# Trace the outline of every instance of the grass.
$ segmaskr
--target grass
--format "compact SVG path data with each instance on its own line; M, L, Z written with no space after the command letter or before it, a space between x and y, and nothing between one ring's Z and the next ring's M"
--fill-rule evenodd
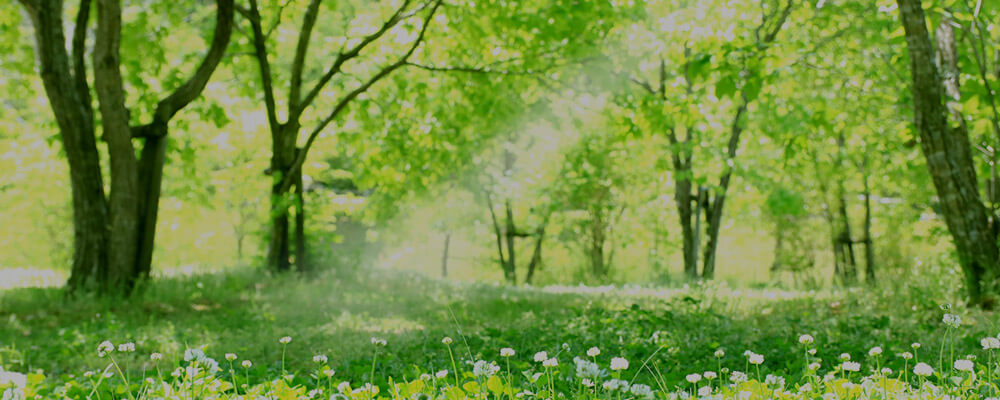
M41 371L51 383L78 379L84 371L104 371L109 360L97 356L97 344L107 339L114 343L135 342L135 352L114 353L126 379L140 380L162 365L183 365L184 350L196 347L219 361L229 352L254 365L236 375L253 383L269 381L287 371L297 373L292 382L307 386L310 372L316 372L315 355L326 355L339 380L374 383L385 390L392 378L396 383L445 369L471 372L473 360L510 361L513 371L548 371L530 357L540 350L559 359L561 375L551 381L555 390L568 393L577 390L572 359L594 346L601 348L601 361L606 367L609 357L623 357L633 363L623 378L655 387L663 381L665 389L692 388L685 380L689 374L716 371L722 366L764 376L775 373L792 382L807 382L809 375L799 336L806 333L816 337L816 358L824 360L823 373L835 367L842 352L861 362L866 370L875 366L867 352L876 345L885 350L877 365L903 372L914 362L897 357L915 342L923 343L917 356L938 371L950 371L951 362L970 353L985 358L978 340L999 333L996 314L959 308L943 311L939 294L924 293L913 287L817 292L802 292L771 289L734 289L715 284L676 288L634 287L568 287L522 288L439 281L411 274L381 273L349 277L331 273L313 277L270 277L247 270L217 274L156 280L142 295L128 300L84 299L66 300L59 290L50 288L16 289L0 292L0 366L12 371ZM961 314L962 326L949 330L941 323L944 313ZM765 363L748 370L745 349L764 355ZM385 339L389 345L374 352L372 337ZM441 339L452 336L454 363ZM516 349L516 357L500 358L500 348ZM150 353L164 353L164 361L150 361ZM727 354L719 360L712 355L720 348ZM285 346L277 342L285 335L293 339Z

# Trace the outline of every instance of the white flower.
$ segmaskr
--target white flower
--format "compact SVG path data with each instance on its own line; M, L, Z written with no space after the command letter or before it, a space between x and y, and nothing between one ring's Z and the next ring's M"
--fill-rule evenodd
M420 380L427 381L431 380L431 378L432 378L430 374L425 374L427 373L420 375Z
M786 382L784 378L776 375L768 374L765 379L765 384L776 387L783 388Z
M882 355L883 351L881 347L876 346L876 347L871 348L868 353L871 357Z
M150 355L150 359L153 361L155 361L162 360L163 356L163 354L155 352Z
M806 352L810 355L815 355L817 353L817 349L813 348L810 349Z
M852 359L851 358L850 354L846 353L842 353L840 356L840 359L844 361L848 361Z
M493 375L499 371L500 367L494 363L488 363L483 360L478 360L474 365L473 374L477 377L488 377Z
M717 374L713 371L705 371L703 374L704 377L709 380L717 378Z
M228 361L234 361L237 359L237 355L233 353L226 353L225 355L225 359Z
M904 352L900 354L901 357L906 360L909 360L913 358L913 354L909 352Z
M387 341L384 339L373 337L371 339L371 343L376 346L387 346Z
M546 367L554 367L558 366L558 360L555 358L549 358L543 362L543 366Z
M548 356L546 351L542 351L535 353L535 354L533 358L535 362L543 362L547 360Z
M328 362L328 359L326 355L315 355L312 359L314 363L323 364Z
M441 370L436 373L435 376L437 379L441 379L445 378L448 374L448 370L446 368L445 370Z
M322 389L320 389L316 388L318 389L313 389L308 392L307 395L310 398L314 398L322 394Z
M515 355L515 350L511 348L502 348L500 351L500 355L503 357L510 357Z
M981 344L984 350L993 350L1000 349L1000 338L986 337L981 340Z
M932 375L934 371L932 367L926 363L920 362L914 367L913 371L916 375L926 377Z
M719 349L715 351L714 354L716 358L721 358L725 356L725 352L723 349Z
M954 368L959 371L968 372L972 372L974 369L974 364L972 361L965 359L959 359L954 362Z
M342 393L346 393L350 392L350 383L345 381L346 382L341 382L337 387L338 391Z
M5 371L0 367L0 385L11 385L16 388L20 388L22 389L27 387L27 376L21 373ZM0 392L4 399L8 399L6 390L5 392Z
M892 369L887 367L885 367L880 370L880 371L883 376L887 376L892 374Z
M331 368L327 368L323 370L323 374L329 378L331 378L334 374L335 376L335 370Z
M697 394L700 397L706 397L710 396L712 392L712 388L708 386L705 386L698 389Z
M585 378L581 380L581 384L586 387L592 387L594 386L594 382L590 379L589 378Z
M817 362L813 362L808 365L808 369L812 371L816 371L817 370L821 367L820 363Z
M804 334L800 336L798 340L800 344L806 345L807 344L811 344L815 341L814 340L813 336L806 334Z
M107 354L113 352L115 347L111 342L106 340L100 343L97 349L99 357L103 357Z
M251 368L253 364L252 363L250 360L243 360L241 364L242 366L243 367L247 369Z
M962 324L961 318L957 315L953 314L949 314L945 313L942 320L944 324L952 328L957 328Z
M602 371L599 366L595 363L580 357L575 357L573 360L576 366L576 376L580 378L599 378L605 375L607 371Z
M651 389L648 385L640 384L635 384L630 387L630 392L634 395L641 398L652 398L653 394Z
M602 386L605 390L610 391L620 390L623 391L629 391L629 385L626 381L618 379L612 379L603 383Z
M121 352L134 352L135 350L135 344L131 342L129 342L118 345L118 351Z
M628 369L630 363L625 358L619 357L615 357L611 359L610 368L615 371Z
M841 364L841 369L845 371L856 372L860 371L860 363L848 361L846 361Z
M442 338L442 343L446 345L450 345L453 341L454 340L450 337L445 336L447 337Z
M739 371L735 371L731 373L730 379L732 382L737 384L742 382L746 382L748 379L747 375L744 373Z
M591 347L591 348L587 350L586 355L590 357L594 357L598 356L601 352L599 348L595 347Z
M292 340L293 339L289 336L285 336L279 339L279 341L280 344L287 344L291 342Z
M764 356L760 354L755 353L751 353L748 357L749 363L755 365L759 365L763 363L764 361Z
M911 348L915 349L919 349L921 346L921 344L917 342L915 342L911 344Z
M813 389L811 384L809 383L807 383L799 387L799 391L800 393L804 393L811 392Z
M703 377L699 374L695 373L694 374L690 374L685 377L686 381L693 384L699 382L702 378Z

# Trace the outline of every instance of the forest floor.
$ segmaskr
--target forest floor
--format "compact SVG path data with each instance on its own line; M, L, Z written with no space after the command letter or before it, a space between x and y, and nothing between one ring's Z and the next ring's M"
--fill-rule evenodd
M805 370L800 334L814 335L819 358L836 361L844 352L861 361L872 347L881 346L886 352L882 364L898 370L906 361L896 355L911 350L911 342L923 343L923 356L939 361L941 343L948 339L951 358L980 351L979 338L1000 332L997 315L963 308L946 312L962 314L963 326L950 331L941 323L944 312L933 296L911 288L886 288L882 290L792 291L773 289L738 290L717 283L678 288L553 286L538 288L447 282L404 273L378 272L352 278L330 273L312 277L271 277L247 270L227 273L159 279L140 295L125 301L89 299L66 300L56 288L11 289L0 291L0 366L54 376L104 368L108 361L97 356L97 345L103 341L135 343L136 352L117 355L129 374L148 374L154 369L149 354L159 352L175 366L187 348L200 348L220 361L227 352L254 363L251 374L265 376L281 370L283 361L288 371L314 371L313 355L325 355L341 379L367 379L373 367L377 376L409 376L421 371L448 369L453 365L441 338L454 337L452 348L460 364L468 360L499 360L499 348L515 348L517 365L532 364L531 355L540 350L559 357L567 368L572 368L571 359L596 345L605 357L622 356L636 363L649 359L669 381L681 381L692 371L716 370L720 365L742 368L746 361L743 354L747 349L765 356L760 373L778 372L793 379ZM372 346L373 337L387 340L385 348ZM727 353L720 360L712 355L721 348ZM278 343L285 335L292 338L286 346Z

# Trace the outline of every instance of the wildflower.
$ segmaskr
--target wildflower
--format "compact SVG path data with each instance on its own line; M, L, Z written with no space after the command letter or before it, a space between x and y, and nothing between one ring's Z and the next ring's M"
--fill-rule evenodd
M744 373L739 371L735 371L731 373L730 379L733 383L738 384L742 382L746 382L748 379L747 375Z
M806 352L810 355L815 355L817 353L817 349L813 348L810 349Z
M878 356L882 354L883 352L882 348L877 346L870 349L868 354L872 357Z
M917 342L915 342L911 344L911 348L915 350L920 348L921 346L921 344Z
M713 371L705 371L703 374L703 375L706 379L711 380L717 378L717 374Z
M598 356L601 352L599 348L595 347L591 347L591 348L587 350L586 355L590 357L594 357Z
M450 337L445 336L447 337L442 338L442 343L445 345L450 345L453 341L454 340Z
M765 379L765 384L772 386L781 388L785 386L786 381L785 381L784 377L779 376L770 374L768 374Z
M934 371L932 367L925 363L921 362L916 365L913 370L914 374L919 376L926 377L932 375Z
M946 325L952 328L957 328L962 324L961 319L958 315L945 313L943 317L942 322Z
M615 357L611 359L610 368L615 371L628 369L630 363L625 358L619 357Z
M806 345L807 344L811 344L814 342L814 338L810 335L806 334L804 334L800 336L798 340L800 344Z
M725 356L725 352L723 349L719 349L715 351L714 354L716 358L721 358Z
M880 371L883 376L888 376L892 374L893 372L891 368L885 367L880 370Z
M581 384L586 387L591 388L589 387L594 387L594 383L591 379L585 378L581 380Z
M805 393L813 391L811 390L813 389L811 384L809 383L807 383L799 387L799 392L801 393Z
M752 353L748 356L749 363L755 365L759 365L763 363L764 361L764 356L760 354Z
M839 357L840 357L840 359L844 361L848 361L852 359L851 358L850 354L846 353L842 353Z
M511 348L502 348L500 351L500 355L503 357L510 357L515 355L515 350Z
M293 339L289 336L285 336L279 339L279 341L280 344L287 344L291 342L292 340Z
M87 371L82 375L86 378L89 378L93 376L94 375L94 371Z
M420 379L420 380L427 381L431 380L431 376L432 375L424 373L426 374L421 374Z
M705 386L698 389L697 393L699 397L706 397L710 396L712 392L712 388L708 386Z
M323 374L329 378L331 378L334 374L335 376L335 370L331 368L328 368L323 370Z
M576 376L580 378L599 378L605 375L607 371L602 371L599 366L595 363L579 357L575 357L573 360L576 366Z
M237 359L237 355L233 353L226 353L225 355L225 359L228 361L234 361Z
M118 345L118 351L121 352L134 352L135 350L135 344L131 342L127 342L129 343L125 343Z
M814 362L810 364L809 363L808 368L809 370L814 371L818 370L821 366L820 363L816 362Z
M848 361L846 361L841 364L841 369L845 371L856 372L860 371L860 363Z
M478 360L474 365L473 374L477 377L488 377L493 375L499 371L500 367L494 363L488 363L483 360Z
M1000 349L1000 338L986 337L981 340L981 344L984 350L993 350Z
M158 361L162 359L163 358L163 354L155 352L150 355L150 359L153 361Z
M558 360L555 358L549 358L543 362L543 366L546 367L554 367L558 366Z
M371 343L376 346L387 346L387 341L384 339L373 337L371 339Z
M243 360L241 364L243 368L244 368L248 369L252 367L253 363L249 360Z
M321 395L322 393L322 389L316 388L318 389L313 389L308 392L307 394L308 398L314 398Z
M337 387L338 391L342 393L346 393L350 392L350 383L346 381L345 382L341 382Z
M100 343L97 350L99 357L104 357L105 355L114 351L114 346L111 342L106 340Z
M448 375L448 371L446 368L445 370L441 370L436 373L435 376L438 379L443 379Z
M974 364L972 361L965 359L959 359L954 362L954 368L959 371L968 372L972 372L974 368Z
M651 389L648 385L640 384L635 384L631 386L629 391L634 395L641 398L652 398L653 394Z
M909 352L904 352L900 355L903 359L908 360L909 360L913 358L913 354Z
M314 363L323 364L327 363L328 359L326 355L315 355L312 359Z
M703 377L699 374L695 373L694 374L690 374L685 377L686 381L690 383L694 384L701 380L702 378Z
M612 379L603 383L602 386L605 390L610 391L614 391L618 390L627 391L629 390L629 385L626 381L618 379Z

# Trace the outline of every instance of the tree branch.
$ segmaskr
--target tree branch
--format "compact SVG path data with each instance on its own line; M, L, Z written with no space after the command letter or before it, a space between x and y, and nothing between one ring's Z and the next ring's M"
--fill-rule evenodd
M247 12L253 33L253 44L263 87L266 110L270 131L273 135L277 133L280 125L277 119L276 104L271 69L268 59L268 54L266 44L266 38L262 30L260 12L257 0L250 0L251 7Z
M303 19L302 27L300 31L291 71L291 79L289 97L289 107L292 109L297 109L301 94L302 75L311 35L318 17L321 0L311 0Z
M87 73L85 60L87 27L91 8L91 0L81 0L75 23L73 34L72 43L73 70L75 89L81 101L87 111L86 113L92 124L93 117L92 102L89 85L87 79Z

